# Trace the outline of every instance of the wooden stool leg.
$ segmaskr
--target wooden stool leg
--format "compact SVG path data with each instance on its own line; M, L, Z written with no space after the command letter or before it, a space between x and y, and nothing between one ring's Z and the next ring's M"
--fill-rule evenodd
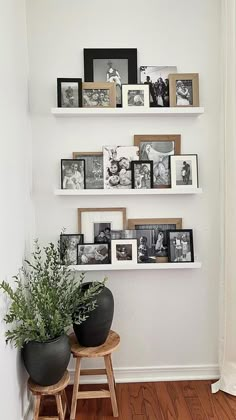
M61 394L56 394L58 395L55 395L57 407L58 414L59 416L59 420L64 420L65 417L64 416L62 402Z
M40 408L41 397L40 395L36 395L35 397L34 410L34 420L38 420L39 416L39 412Z
M77 403L77 399L79 384L80 373L81 359L82 358L78 357L76 359L76 365L74 381L73 392L72 398L71 411L70 420L75 420L76 410Z
M69 415L70 413L70 407L68 403L68 399L67 397L66 390L63 390L62 395L63 395L66 406L65 414L68 410Z
M109 387L111 398L111 402L112 406L113 414L114 417L118 417L118 410L116 397L115 388L115 384L114 379L112 366L111 357L110 355L105 355L104 358L106 368L107 376Z

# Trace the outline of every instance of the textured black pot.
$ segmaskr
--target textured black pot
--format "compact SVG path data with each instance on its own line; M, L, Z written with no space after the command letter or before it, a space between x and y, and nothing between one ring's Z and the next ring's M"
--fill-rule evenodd
M95 347L100 345L105 342L109 333L113 318L114 310L114 301L112 293L107 287L104 287L100 293L96 296L97 306L95 310L90 313L88 318L84 322L79 325L74 324L73 326L75 334L79 343L83 346L90 347ZM88 288L90 283L84 283L82 287L85 289Z
M43 343L34 341L25 344L22 350L22 356L26 369L33 381L42 386L47 386L55 384L62 378L67 368L70 358L70 350L69 339L65 334L55 339Z

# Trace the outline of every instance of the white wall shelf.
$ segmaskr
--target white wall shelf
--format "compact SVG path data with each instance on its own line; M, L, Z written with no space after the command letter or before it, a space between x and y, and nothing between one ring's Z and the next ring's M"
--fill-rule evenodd
M83 272L94 271L109 271L132 270L165 270L172 269L170 270L177 269L197 269L201 268L202 264L201 262L194 262L190 263L157 263L129 264L113 265L115 264L87 265L73 265L69 267L72 271L79 271Z
M144 116L176 116L180 115L187 116L198 116L204 113L204 107L169 107L163 108L160 107L156 108L95 108L51 108L51 113L58 117L68 117L97 116L136 116L140 115Z
M54 189L54 194L60 196L120 196L124 195L128 196L157 195L178 195L185 194L183 195L194 194L202 194L202 188L194 188L184 189L178 188L174 189L168 188L162 188L160 189L145 189L141 190L135 189L90 189L80 190L58 189Z

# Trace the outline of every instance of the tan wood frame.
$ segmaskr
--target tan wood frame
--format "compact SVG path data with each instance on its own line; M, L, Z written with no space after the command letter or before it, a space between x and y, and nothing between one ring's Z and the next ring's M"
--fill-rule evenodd
M72 157L73 155L73 159L77 159L82 157L80 156L103 156L103 152L73 152Z
M179 73L174 74L170 74L169 77L169 90L170 106L173 107L198 107L199 105L199 74L197 73ZM176 81L178 80L192 80L192 84L193 104L191 105L177 105L176 100Z
M80 233L82 230L82 213L89 212L122 212L123 224L123 229L126 229L127 224L126 213L126 208L120 207L116 208L79 208L78 211L78 229Z
M88 108L112 108L116 107L116 83L114 82L86 82L82 83L82 106ZM109 90L109 95L110 103L111 104L106 107L100 106L84 106L83 95L84 88L85 89L102 89Z

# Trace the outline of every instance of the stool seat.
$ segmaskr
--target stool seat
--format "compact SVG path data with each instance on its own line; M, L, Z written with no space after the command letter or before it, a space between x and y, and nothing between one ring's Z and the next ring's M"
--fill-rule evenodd
M39 395L37 394L44 395L52 395L57 394L64 390L67 386L69 384L70 378L69 373L67 370L60 381L53 385L49 386L43 386L36 384L30 377L28 381L28 386L30 390L34 395Z
M76 337L73 333L69 336L71 347L71 351L74 357L85 357L90 358L99 357L103 357L107 355L112 353L115 349L116 350L120 343L120 336L115 332L111 330L110 330L109 334L105 343L99 346L95 347L87 347L81 346L78 342Z

